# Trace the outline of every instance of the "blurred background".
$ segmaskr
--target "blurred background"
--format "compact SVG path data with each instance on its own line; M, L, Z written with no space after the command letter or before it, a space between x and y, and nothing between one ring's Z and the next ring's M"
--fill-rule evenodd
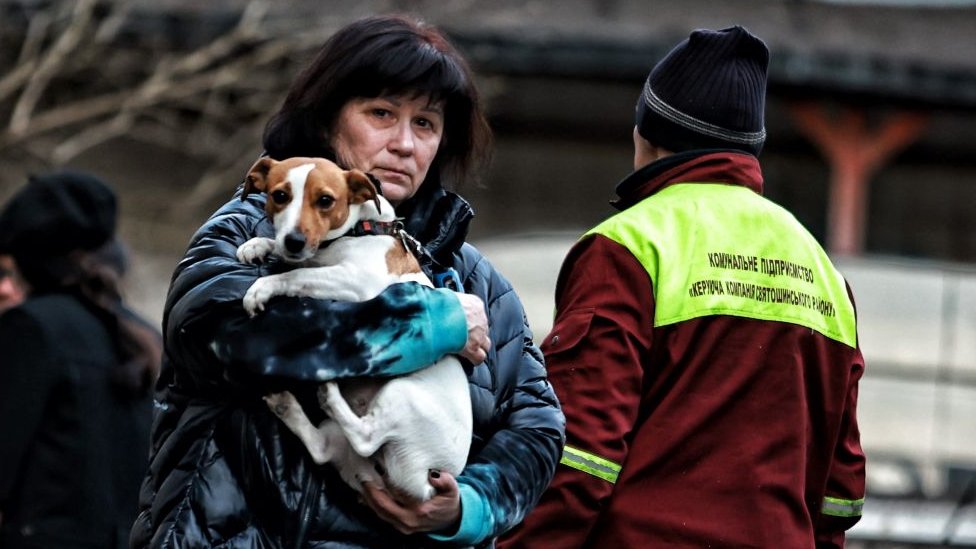
M820 239L854 288L868 369L861 386L859 415L870 468L864 518L850 534L851 548L976 546L976 0L681 0L497 0L276 0L82 0L70 1L0 0L0 202L26 181L27 174L67 167L92 171L114 185L121 197L121 234L134 254L127 291L134 308L159 323L169 277L194 230L230 195L260 151L261 129L291 80L327 36L351 19L374 13L409 12L445 28L473 64L497 136L495 160L480 185L460 189L477 210L471 238L513 282L523 298L537 341L551 326L553 286L562 257L580 233L609 214L614 185L631 171L633 110L643 81L651 65L694 28L742 24L766 40L772 52L767 110L768 141L762 154L767 196L788 208Z

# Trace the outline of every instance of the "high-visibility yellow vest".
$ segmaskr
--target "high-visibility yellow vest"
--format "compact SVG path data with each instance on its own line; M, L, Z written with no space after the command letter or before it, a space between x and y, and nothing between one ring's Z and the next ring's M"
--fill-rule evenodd
M626 247L646 270L652 281L655 301L655 328L705 316L726 315L798 324L852 347L857 345L855 313L843 279L819 244L789 212L746 187L715 183L683 183L669 186L603 222L586 234L600 234Z

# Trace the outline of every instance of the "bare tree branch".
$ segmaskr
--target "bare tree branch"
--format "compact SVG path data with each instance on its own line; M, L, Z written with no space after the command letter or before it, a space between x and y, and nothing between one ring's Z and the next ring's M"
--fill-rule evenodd
M85 152L119 138L172 150L205 163L207 170L173 204L174 212L197 215L194 211L232 189L247 166L260 152L263 125L280 104L289 80L281 76L295 73L298 64L340 24L339 18L319 18L304 28L289 27L289 32L277 32L268 18L270 3L266 0L252 0L233 18L226 21L216 16L206 28L215 32L200 45L188 48L174 35L167 34L161 14L158 27L148 18L160 14L137 12L126 0L55 0L24 17L25 24L4 27L4 33L19 33L16 54L0 62L0 162L11 161L27 169L52 168L69 162Z
M79 133L64 141L54 148L51 153L51 160L58 165L66 162L87 150L116 137L122 136L132 129L134 120L129 112L121 112L116 116L102 123L87 127Z
M34 70L41 55L42 43L53 21L52 14L41 12L30 19L21 46L16 67L0 79L0 101L4 100L23 85Z
M78 46L88 28L91 21L96 0L80 0L75 6L68 28L42 58L30 78L14 108L8 127L10 132L15 135L23 131L28 127L33 110L51 79L69 57L69 53Z

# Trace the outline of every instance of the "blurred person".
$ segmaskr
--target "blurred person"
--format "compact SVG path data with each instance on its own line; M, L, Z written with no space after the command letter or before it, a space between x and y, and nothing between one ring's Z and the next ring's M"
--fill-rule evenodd
M374 299L361 303L277 296L253 319L243 310L243 295L257 278L283 268L273 260L262 266L241 263L236 256L237 247L254 236L273 237L273 228L264 210L266 195L254 192L241 201L241 190L197 231L175 273L164 310L165 351L149 473L131 540L132 547L331 547L356 548L492 546L494 538L521 521L549 483L562 449L564 421L525 319L523 307L512 287L465 238L474 211L461 197L448 189L475 177L490 155L490 133L469 68L463 58L439 31L409 17L381 16L357 20L337 31L293 83L279 111L268 121L263 140L267 155L278 160L297 156L329 158L345 168L369 172L379 180L381 193L395 206L407 232L421 242L421 262L437 289L410 283L395 284ZM267 407L261 396L287 387L301 399L325 380L362 376L388 376L415 371L448 353L459 353L467 367L475 425L467 465L458 477L432 470L429 480L438 493L426 502L404 501L368 483L362 496L343 482L332 465L316 466L302 443ZM313 392L305 412L320 415Z
M769 548L843 547L846 531L860 519L864 495L865 462L856 419L857 387L865 366L858 344L854 303L847 284L818 243L790 213L762 196L763 179L758 157L765 140L764 109L769 50L760 39L739 27L695 31L652 68L638 101L633 131L635 171L616 186L618 213L585 234L568 253L557 280L555 325L541 346L567 418L567 442L556 477L533 514L500 546L504 548L756 547Z
M139 488L146 468L152 407L151 390L158 373L161 354L161 334L127 307L121 295L121 245L115 238L117 208L115 192L99 179L87 173L64 171L31 178L0 213L0 252L11 255L30 290L24 301L0 315L0 349L4 349L0 380L0 546L5 549L46 547L126 548L129 529L136 514Z
M26 295L26 291L24 285L17 272L13 257L7 254L2 254L0 257L0 315L4 311L22 302Z

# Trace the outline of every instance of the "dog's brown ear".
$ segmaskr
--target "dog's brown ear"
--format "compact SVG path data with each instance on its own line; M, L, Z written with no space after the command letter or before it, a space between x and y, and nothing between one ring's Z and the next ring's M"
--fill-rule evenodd
M243 192L241 198L243 200L251 193L257 191L266 191L267 177L272 167L276 161L269 157L262 157L255 162L250 169L245 179Z
M381 211L381 204L377 187L373 181L373 177L359 170L353 169L346 173L347 180L350 190L350 203L357 204L364 203L369 200L373 200L376 206L377 211Z

